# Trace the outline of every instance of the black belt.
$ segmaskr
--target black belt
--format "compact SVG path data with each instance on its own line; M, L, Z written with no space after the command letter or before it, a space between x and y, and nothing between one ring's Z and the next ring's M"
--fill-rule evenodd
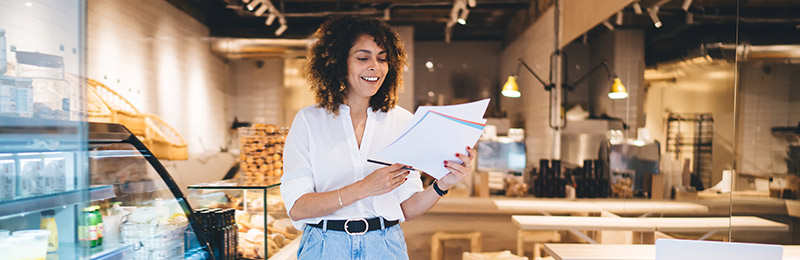
M379 217L369 219L359 218L344 220L327 220L327 229L330 230L342 231L346 232L350 235L361 235L369 231L381 229L381 221L383 221L383 227L388 228L399 223L397 220L385 220ZM310 226L318 228L323 228L325 220L323 220L316 224L309 224Z

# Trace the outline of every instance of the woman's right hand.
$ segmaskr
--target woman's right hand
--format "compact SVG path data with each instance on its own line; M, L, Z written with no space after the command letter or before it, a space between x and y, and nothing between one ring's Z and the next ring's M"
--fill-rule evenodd
M402 168L406 166L406 165L396 163L390 166L379 168L358 182L362 193L365 197L382 195L391 191L403 184L407 179L407 177L410 172Z

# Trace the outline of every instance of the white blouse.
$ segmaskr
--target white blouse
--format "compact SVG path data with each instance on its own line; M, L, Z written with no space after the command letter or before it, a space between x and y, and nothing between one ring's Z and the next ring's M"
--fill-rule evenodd
M388 112L374 112L368 107L367 119L359 150L351 118L349 105L340 105L338 117L315 105L303 108L296 115L288 134L284 148L284 171L280 188L288 213L299 197L308 193L333 191L361 180L383 165L368 163L367 160L379 152L398 136L412 117L411 113L401 107L396 107ZM303 219L292 223L299 230L303 229L305 224L314 224L324 219L343 220L351 218L369 218L382 216L386 219L404 221L404 217L400 204L415 193L423 190L419 172L411 172L406 182L391 192L382 195L365 198L323 217Z

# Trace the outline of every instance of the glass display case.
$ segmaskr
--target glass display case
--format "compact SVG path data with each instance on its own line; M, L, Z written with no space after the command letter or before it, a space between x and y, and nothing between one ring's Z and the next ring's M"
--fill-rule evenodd
M138 138L120 124L90 123L89 128L88 160L90 184L110 188L116 196L95 202L97 214L102 215L102 224L96 228L103 231L103 237L90 245L131 246L131 259L216 259L210 256L210 248L205 240L203 230L192 213L191 207L180 189L160 162L141 142Z
M87 218L92 212L82 212L93 202L115 198L113 187L108 185L90 185L88 176L87 127L83 98L85 94L79 79L85 77L85 20L86 2L82 0L42 0L38 1L0 1L0 259L120 259L128 257L132 252L131 246L81 246L81 239L89 235Z
M280 185L276 179L273 185L245 185L240 182L231 180L227 180L210 183L205 183L189 186L189 199L198 211L209 209L234 209L237 228L236 238L237 257L241 259L262 259L266 258L272 260L295 259L301 235L301 231L296 230L292 225L287 215L283 200L280 194ZM212 249L215 243L211 240Z

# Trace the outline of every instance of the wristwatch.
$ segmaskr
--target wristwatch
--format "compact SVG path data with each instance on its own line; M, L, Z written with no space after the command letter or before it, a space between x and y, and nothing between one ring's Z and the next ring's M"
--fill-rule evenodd
M447 194L449 190L441 190L438 185L438 181L434 181L433 186L433 188L435 191L440 197L443 196Z

